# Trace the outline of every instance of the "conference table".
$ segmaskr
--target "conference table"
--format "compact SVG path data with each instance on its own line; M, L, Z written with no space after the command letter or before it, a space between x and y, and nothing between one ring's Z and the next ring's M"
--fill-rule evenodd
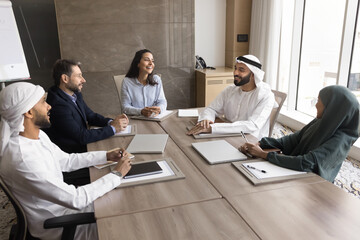
M269 183L255 186L230 163L210 165L192 148L191 144L195 142L219 140L218 138L204 139L196 139L185 134L187 125L197 120L196 118L179 118L176 113L160 122L130 119L130 125L136 125L137 134L168 134L169 138L163 154L135 154L134 162L139 162L165 158L171 158L185 175L184 179L140 185L115 189L94 202L95 214L97 221L99 239L286 239L342 239L355 239L360 229L360 201L318 176L296 179L275 183ZM97 142L88 144L88 150L109 150L116 147L127 147L134 136L113 137ZM90 173L92 181L108 173L110 168L99 169L91 168ZM241 136L222 137L236 148L245 142ZM248 141L253 142L257 141L253 136L247 135Z

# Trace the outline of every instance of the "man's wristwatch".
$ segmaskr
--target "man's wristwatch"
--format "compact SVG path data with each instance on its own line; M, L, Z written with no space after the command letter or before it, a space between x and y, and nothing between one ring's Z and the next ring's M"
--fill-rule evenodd
M121 173L117 171L114 170L110 172L120 177L121 179L123 177Z

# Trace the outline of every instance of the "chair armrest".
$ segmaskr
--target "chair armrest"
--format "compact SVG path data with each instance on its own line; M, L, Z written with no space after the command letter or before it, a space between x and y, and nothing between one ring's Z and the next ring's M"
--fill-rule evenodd
M81 213L66 215L52 218L45 220L44 224L44 228L46 229L55 228L61 228L61 227L65 228L71 226L81 225L84 224L95 223L96 221L95 217L93 212L87 212L85 213Z

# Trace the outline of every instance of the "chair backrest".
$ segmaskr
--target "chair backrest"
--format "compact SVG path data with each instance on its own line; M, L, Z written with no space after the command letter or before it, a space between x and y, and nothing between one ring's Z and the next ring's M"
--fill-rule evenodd
M275 101L277 102L278 106L277 108L273 108L271 113L270 116L270 122L269 137L271 137L275 123L278 117L280 111L287 96L287 94L279 91L273 90L271 91L274 93Z
M115 83L118 94L120 105L120 109L122 113L121 100L121 91L122 83L125 77L125 75L115 75L117 76L113 76Z
M17 227L15 231L14 230L14 235L9 239L20 240L24 240L26 239L27 229L27 222L26 218L25 213L21 205L15 197L8 188L3 180L1 176L0 177L0 185L12 204L16 212L17 218Z

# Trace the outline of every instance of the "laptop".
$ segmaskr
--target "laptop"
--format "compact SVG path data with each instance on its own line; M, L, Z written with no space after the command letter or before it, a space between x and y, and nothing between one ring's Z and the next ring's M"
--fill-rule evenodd
M192 147L210 164L217 164L221 163L232 162L242 160L246 160L247 156L242 153L236 148L234 147L226 141L224 140L215 140L217 141L212 141L192 143Z
M136 134L130 143L127 149L126 150L132 154L137 153L163 153L168 139L168 134Z

